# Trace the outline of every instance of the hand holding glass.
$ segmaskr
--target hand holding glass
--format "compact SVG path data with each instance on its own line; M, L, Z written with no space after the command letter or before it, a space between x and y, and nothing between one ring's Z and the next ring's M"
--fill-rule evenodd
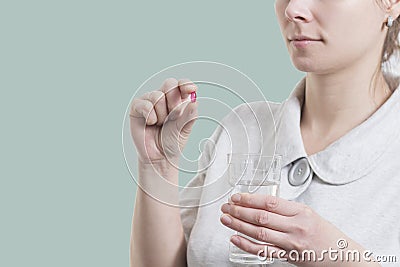
M233 153L228 155L228 162L229 182L233 188L231 195L238 193L260 194L278 196L279 194L279 189L281 173L281 156L277 155L271 156L266 156L259 154L251 154ZM247 264L266 264L271 263L267 260L263 260L259 256L243 251L230 242L230 250L229 259L231 262ZM236 233L254 242L262 244L266 244L238 232Z

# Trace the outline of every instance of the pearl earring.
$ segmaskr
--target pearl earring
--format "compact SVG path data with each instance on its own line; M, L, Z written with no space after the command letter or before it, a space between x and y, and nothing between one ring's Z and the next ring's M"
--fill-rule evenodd
M386 24L386 26L390 28L391 27L393 26L394 20L392 16L390 15L389 14L388 20Z

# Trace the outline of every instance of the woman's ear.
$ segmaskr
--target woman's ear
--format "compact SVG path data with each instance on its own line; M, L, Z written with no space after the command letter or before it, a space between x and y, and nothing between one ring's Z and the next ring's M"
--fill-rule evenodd
M388 1L390 2L390 7L389 11L391 16L396 20L400 15L400 0L392 0Z

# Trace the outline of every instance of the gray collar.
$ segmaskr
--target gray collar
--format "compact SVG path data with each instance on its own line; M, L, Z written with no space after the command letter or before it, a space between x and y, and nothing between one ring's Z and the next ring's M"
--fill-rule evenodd
M379 158L383 155L389 146L397 145L400 149L400 88L397 88L390 97L379 109L364 122L356 127L322 151L310 156L306 154L303 143L300 130L300 122L302 105L304 100L304 96L306 77L303 77L297 84L295 88L288 98L281 106L276 117L277 140L276 153L283 155L282 162L282 167L290 164L298 159L303 157L307 158L313 171L319 178L328 183L335 184L343 184L351 182L361 178L370 172L375 168Z

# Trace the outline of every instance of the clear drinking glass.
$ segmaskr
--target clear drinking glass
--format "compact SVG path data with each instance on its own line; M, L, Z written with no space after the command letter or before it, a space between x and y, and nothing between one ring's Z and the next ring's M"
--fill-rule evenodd
M251 154L233 153L227 155L229 178L229 182L233 189L230 195L240 192L241 193L260 194L278 196L279 194L279 189L281 173L281 155L267 156L260 154ZM229 258L231 262L246 264L266 264L271 263L268 259L264 260L256 255L244 251L235 246L234 244L230 243ZM238 232L236 233L245 237L254 242L262 244L267 244L254 239Z

